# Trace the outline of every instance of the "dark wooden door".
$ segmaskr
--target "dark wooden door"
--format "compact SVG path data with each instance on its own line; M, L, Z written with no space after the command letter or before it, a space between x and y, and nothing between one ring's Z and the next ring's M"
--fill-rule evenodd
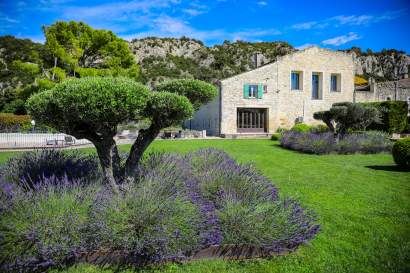
M266 132L266 128L267 128L266 124L267 120L266 109L262 108L238 108L237 113L237 131L242 133L262 132L260 133Z

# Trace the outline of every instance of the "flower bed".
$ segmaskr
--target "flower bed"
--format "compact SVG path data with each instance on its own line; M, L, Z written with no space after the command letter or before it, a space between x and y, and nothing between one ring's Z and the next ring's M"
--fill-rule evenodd
M280 139L280 145L285 148L311 154L320 154L337 153L341 154L362 153L368 154L370 153L391 152L392 144L385 133L375 132L356 133L348 134L338 141L337 142L332 133L318 133L306 132L288 131L283 133Z
M41 271L51 267L63 267L77 261L85 261L98 263L143 264L208 257L210 252L218 256L226 252L233 258L248 258L292 251L313 237L320 230L312 214L300 206L295 200L279 197L277 190L268 179L261 175L250 165L239 164L224 152L212 149L207 149L184 155L159 153L148 156L139 169L138 183L121 185L121 194L114 194L96 179L93 183L65 176L42 177L33 189L14 182L2 181L0 189L0 240L3 265L2 270L11 271Z

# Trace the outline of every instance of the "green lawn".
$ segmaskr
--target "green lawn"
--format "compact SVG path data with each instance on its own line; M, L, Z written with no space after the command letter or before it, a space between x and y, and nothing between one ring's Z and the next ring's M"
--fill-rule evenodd
M283 195L296 197L303 205L315 210L318 215L321 228L319 235L306 246L289 255L254 261L232 262L218 260L194 262L180 265L172 264L146 271L165 272L326 272L350 272L354 273L365 272L410 272L410 172L400 172L395 168L391 155L387 154L369 155L327 155L321 156L301 154L279 148L276 143L268 140L194 140L190 141L157 141L149 148L152 150L185 152L203 147L215 147L225 150L240 162L253 162L261 172L272 180ZM103 272L102 269L88 266L72 267L65 272ZM11 154L0 153L0 161L4 160Z

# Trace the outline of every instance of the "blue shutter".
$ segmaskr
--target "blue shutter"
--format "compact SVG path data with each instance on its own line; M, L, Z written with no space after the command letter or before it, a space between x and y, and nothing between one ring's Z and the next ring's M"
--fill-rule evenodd
M258 96L256 96L260 99L262 99L263 93L263 84L258 84Z
M247 99L248 97L249 99L249 85L247 84L246 83L243 87L243 97Z

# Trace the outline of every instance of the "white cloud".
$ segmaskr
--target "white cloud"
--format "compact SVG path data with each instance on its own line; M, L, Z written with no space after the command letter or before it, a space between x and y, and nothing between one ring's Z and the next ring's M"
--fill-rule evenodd
M265 1L259 1L258 0L257 5L262 6L266 6L269 4Z
M346 25L363 25L371 23L376 17L368 15L358 15L360 16L352 15L348 16L342 15L337 16L333 17L327 20L331 21L335 21L337 23L335 24Z
M404 10L399 10L395 11L388 11L382 14L376 15L370 15L366 14L358 15L340 15L332 17L319 21L311 21L294 24L291 28L301 30L313 29L317 29L324 28L329 26L336 27L345 26L343 25L350 26L364 26L369 25L383 21L392 20L397 18L401 16L404 12Z
M322 41L322 44L327 45L337 46L345 44L351 41L357 40L361 38L356 34L357 33L351 32L346 35L339 36L329 39Z
M180 19L171 17L166 15L162 15L153 21L148 31L141 32L133 34L119 35L126 40L131 40L135 38L142 38L150 36L165 37L177 37L186 36L204 41L219 40L233 40L231 41L240 40L254 40L258 38L270 35L278 35L282 33L275 29L268 29L264 30L260 29L248 29L230 32L223 29L203 30L196 29L189 25L189 23Z
M317 25L317 22L315 21L309 21L311 22L307 22L295 24L292 27L292 28L297 29L303 30L305 29L309 29Z
M189 15L194 16L195 16L205 13L205 11L191 8L187 8L189 9L184 9L181 11Z

